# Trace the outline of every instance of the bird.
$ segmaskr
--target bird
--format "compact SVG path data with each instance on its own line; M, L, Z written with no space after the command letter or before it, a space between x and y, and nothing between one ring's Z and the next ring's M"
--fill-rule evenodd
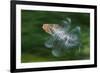
M53 56L58 57L60 57L66 54L66 52L73 48L79 48L80 51L81 38L80 40L81 29L80 26L75 26L75 27L71 29L72 24L71 23L71 18L69 18L67 17L64 21L63 19L61 24L47 24L49 23L43 24L43 26L42 27L44 31L50 35L50 37L46 40L45 44L44 42L45 47L50 48L52 48L51 52Z

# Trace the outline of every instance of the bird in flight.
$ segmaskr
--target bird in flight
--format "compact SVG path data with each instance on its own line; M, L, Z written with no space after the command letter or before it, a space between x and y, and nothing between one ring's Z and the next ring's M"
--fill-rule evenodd
M67 19L63 20L61 24L43 24L42 29L43 27L43 29L46 33L50 34L49 40L48 38L47 41L44 43L45 47L50 48L52 48L52 52L51 50L53 56L58 57L60 57L64 55L64 53L65 55L67 51L73 48L79 48L80 50L80 42L81 44L80 39L80 26L75 26L72 30L71 28L72 24L71 23L71 19L69 18L65 18Z

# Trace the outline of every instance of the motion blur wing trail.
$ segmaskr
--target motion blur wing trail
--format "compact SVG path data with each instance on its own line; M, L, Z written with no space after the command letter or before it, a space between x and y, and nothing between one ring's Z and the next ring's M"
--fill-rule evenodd
M65 28L67 32L68 32L71 26L71 19L70 18L66 18L66 19L62 21L61 26L63 26L64 30Z
M57 48L52 50L52 54L56 57L60 57L64 55L65 55L64 50L61 49L63 48Z
M71 19L67 17L66 19L62 21L63 24L67 24L67 25L71 24Z
M49 37L45 43L45 46L48 48L52 48L54 45L55 38L54 37L50 37L50 39Z
M70 33L74 35L75 35L74 39L76 42L76 47L78 48L78 52L80 52L80 47L82 47L81 40L81 29L78 25L77 27L73 29Z
M70 33L70 34L74 34L75 35L80 36L80 34L81 30L79 26L77 26L73 29L72 30Z

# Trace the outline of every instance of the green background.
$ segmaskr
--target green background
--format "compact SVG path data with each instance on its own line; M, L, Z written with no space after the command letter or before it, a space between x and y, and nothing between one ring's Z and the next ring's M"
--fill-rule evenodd
M55 61L72 60L82 60L89 59L90 57L90 45L89 47L90 41L89 43L90 35L90 14L88 13L78 13L72 12L74 13L70 12L59 12L43 11L39 11L25 10L21 10L21 62L25 62L23 63L30 62L40 62L51 61ZM62 20L63 20L67 17L71 18L72 21L71 22L72 27L75 26L80 26L81 30L81 37L82 45L81 50L79 53L78 51L76 55L74 55L73 51L69 53L71 54L66 54L66 56L64 57L54 57L51 53L51 49L45 47L44 44L46 40L47 37L50 36L50 35L45 32L42 28L43 24L47 23L50 24L60 24Z

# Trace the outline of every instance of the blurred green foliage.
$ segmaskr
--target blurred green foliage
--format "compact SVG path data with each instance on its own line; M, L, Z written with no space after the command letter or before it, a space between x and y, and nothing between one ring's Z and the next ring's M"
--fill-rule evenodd
M68 60L72 60L89 59L90 57L90 45L89 47L90 41L90 14L88 13L78 13L72 12L74 13L70 12L59 12L43 11L38 11L26 10L22 10L21 13L21 62L36 62L51 61L55 61ZM44 42L46 41L46 38L50 35L48 34L42 29L42 25L46 23L50 24L54 24L54 23L58 24L62 23L60 22L66 18L67 17L68 17L72 19L72 23L73 25L71 26L80 26L81 28L81 35L82 47L80 53L76 51L76 55L73 54L73 52L68 53L66 56L67 57L62 57L58 58L54 57L51 53L51 49L49 49L44 46Z

